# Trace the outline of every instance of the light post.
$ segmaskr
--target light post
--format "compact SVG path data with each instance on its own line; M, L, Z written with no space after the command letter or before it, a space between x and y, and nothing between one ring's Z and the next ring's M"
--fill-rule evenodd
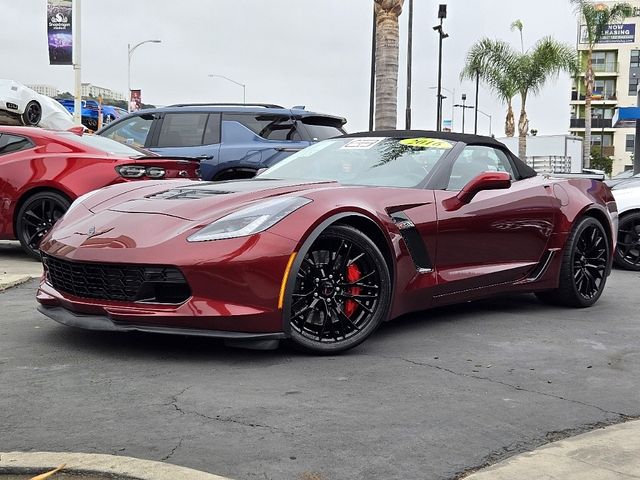
M407 84L406 101L405 124L405 130L411 130L411 101L412 87L411 83L412 77L412 55L413 9L413 0L409 0L408 34L407 55Z
M131 96L131 59L134 52L137 48L144 44L149 43L161 43L161 40L154 39L152 40L147 40L140 42L132 47L131 48L131 44L128 44L128 64L127 68L128 86L127 111L130 112L131 110L130 104Z
M463 103L461 104L455 104L454 107L462 108L462 133L465 133L465 113L466 109L471 109L475 107L473 106L467 106L466 104L466 100L467 96L464 92L461 97Z
M443 39L448 38L448 34L444 33L443 28L443 21L446 17L447 13L447 4L440 4L439 6L438 17L440 21L439 25L433 27L434 31L438 32L439 36L439 46L438 69L437 101L437 121L436 130L441 132L442 114L442 43Z
M231 82L243 88L243 104L246 104L246 84L241 83L234 80L223 75L215 74L209 74L208 77L213 78L221 78Z
M451 94L452 103L451 106L452 113L451 116L451 130L454 131L454 120L455 108L454 106L456 93L456 89L451 90L447 88L440 86L441 90L443 90ZM427 87L432 90L439 88L436 86L430 86L432 87ZM443 121L443 119L440 120ZM445 98L444 96L443 99Z
M492 115L486 113L476 108L476 112L486 116L489 120L489 136L492 136Z

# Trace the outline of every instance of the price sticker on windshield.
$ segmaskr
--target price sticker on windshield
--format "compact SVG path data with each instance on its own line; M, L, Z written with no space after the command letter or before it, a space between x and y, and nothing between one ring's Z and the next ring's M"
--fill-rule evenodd
M365 137L361 138L357 138L349 142L341 147L341 149L348 149L352 150L356 149L361 150L366 150L370 149L385 139L383 138L378 138Z
M429 138L421 137L423 138L413 138L403 139L399 141L400 144L407 146L421 148L448 149L450 149L454 146L449 142L441 139Z

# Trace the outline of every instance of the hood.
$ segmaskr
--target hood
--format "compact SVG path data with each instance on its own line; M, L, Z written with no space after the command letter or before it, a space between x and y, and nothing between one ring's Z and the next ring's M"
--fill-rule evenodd
M120 213L141 213L163 215L194 221L201 220L213 220L254 201L271 197L290 194L320 188L337 186L336 182L308 182L281 180L268 180L252 179L248 180L221 182L196 182L187 185L181 184L162 189L155 189L142 195L109 206L108 210Z

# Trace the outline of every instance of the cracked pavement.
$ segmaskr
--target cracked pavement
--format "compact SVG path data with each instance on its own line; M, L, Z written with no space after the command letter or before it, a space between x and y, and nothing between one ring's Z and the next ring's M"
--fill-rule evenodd
M316 475L325 480L388 478L450 480L478 467L567 436L640 416L640 300L636 294L640 274L615 270L599 303L591 309L575 310L542 305L531 295L519 295L422 312L385 325L368 341L342 357L311 357L285 348L265 352L231 349L216 341L195 338L79 331L59 325L35 312L35 281L0 293L0 336L0 451L68 451L108 453L169 462L241 480L272 478L298 480Z

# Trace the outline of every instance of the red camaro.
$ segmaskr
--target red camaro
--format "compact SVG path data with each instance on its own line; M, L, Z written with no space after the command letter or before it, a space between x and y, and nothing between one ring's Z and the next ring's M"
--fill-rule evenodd
M65 132L56 132L36 128L0 126L0 239L18 239L26 252L39 259L38 246L42 238L76 198L90 191L109 185L133 180L167 178L197 178L198 163L193 161L155 157L103 137Z
M219 337L231 343L266 348L275 346L280 339L287 339L302 349L330 354L353 347L367 338L381 322L413 311L510 292L534 292L543 300L575 307L589 307L600 297L611 267L613 246L616 242L616 206L609 188L597 179L539 176L498 142L486 137L418 131L354 134L324 141L298 152L251 180L199 183L176 181L110 186L76 202L41 244L45 273L37 294L40 312L63 324L95 330L160 332Z

